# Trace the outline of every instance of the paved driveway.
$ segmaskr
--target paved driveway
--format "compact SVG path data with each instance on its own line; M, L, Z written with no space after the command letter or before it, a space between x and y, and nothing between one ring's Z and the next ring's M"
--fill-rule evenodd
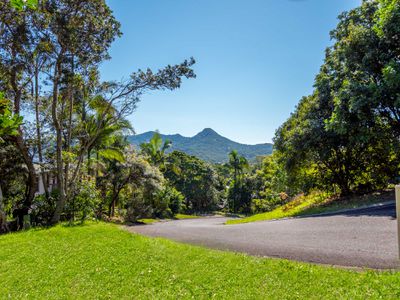
M243 252L253 255L284 258L294 260L344 266L378 268L399 268L397 241L397 229L394 204L384 207L326 216L299 218L274 221L265 221L245 224L231 225L222 225L229 218L217 217L211 217L155 223L151 225L135 226L127 227L130 231L154 237L163 237L182 242L225 250Z

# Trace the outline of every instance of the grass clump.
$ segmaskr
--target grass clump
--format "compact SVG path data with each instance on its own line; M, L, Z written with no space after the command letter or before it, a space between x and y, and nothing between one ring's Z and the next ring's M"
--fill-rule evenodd
M0 299L187 299L191 298L244 299L314 299L318 298L331 299L400 298L400 273L367 271L359 272L275 259L266 259L186 245L162 239L155 239L132 234L122 230L116 225L100 223L93 223L82 226L67 227L63 226L0 236Z

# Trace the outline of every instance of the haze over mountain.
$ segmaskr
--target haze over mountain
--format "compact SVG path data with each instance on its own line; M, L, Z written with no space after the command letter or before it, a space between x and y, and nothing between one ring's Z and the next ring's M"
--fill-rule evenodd
M270 143L250 145L238 143L220 135L211 128L206 128L192 137L185 137L179 134L167 135L161 134L163 140L169 139L172 143L172 147L167 151L170 152L177 150L196 156L206 161L216 163L227 162L229 152L236 149L238 152L249 160L253 160L258 156L271 154L272 152L273 145ZM129 136L128 137L129 142L137 147L141 144L149 141L155 132L154 131L150 131L141 134Z

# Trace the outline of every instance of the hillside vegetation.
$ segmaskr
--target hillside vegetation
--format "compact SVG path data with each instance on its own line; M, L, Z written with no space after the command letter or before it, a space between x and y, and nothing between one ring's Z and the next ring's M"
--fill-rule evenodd
M236 224L271 220L291 217L302 216L325 213L333 213L343 210L360 208L366 206L386 202L394 201L395 196L393 191L387 191L383 192L379 192L372 194L358 196L340 197L329 195L328 193L318 192L313 192L307 195L299 195L287 203L280 206L270 211L253 215L248 217L238 219L228 220L226 224Z
M191 137L185 137L179 134L171 135L165 135L161 134L162 140L169 140L173 143L168 151L169 152L176 150L184 152L190 155L194 155L207 162L218 163L227 162L229 152L236 150L247 159L253 161L255 160L257 156L263 156L271 154L272 152L273 145L269 143L253 145L240 144L222 136L210 128L206 128L195 136ZM135 135L128 136L128 141L138 147L140 144L149 142L155 132L147 132L146 133Z
M56 227L0 236L0 299L166 299L289 299L342 299L389 298L396 299L400 297L400 273L364 271L359 272L275 259L266 259L190 246L161 239L148 238L126 232L114 225L100 223L91 225L67 227L60 225Z

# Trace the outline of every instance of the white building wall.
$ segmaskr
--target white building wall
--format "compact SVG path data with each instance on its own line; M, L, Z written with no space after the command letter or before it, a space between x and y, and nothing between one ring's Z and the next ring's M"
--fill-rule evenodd
M41 195L46 193L45 192L43 180L42 176L39 176L38 181L38 190L37 194Z

